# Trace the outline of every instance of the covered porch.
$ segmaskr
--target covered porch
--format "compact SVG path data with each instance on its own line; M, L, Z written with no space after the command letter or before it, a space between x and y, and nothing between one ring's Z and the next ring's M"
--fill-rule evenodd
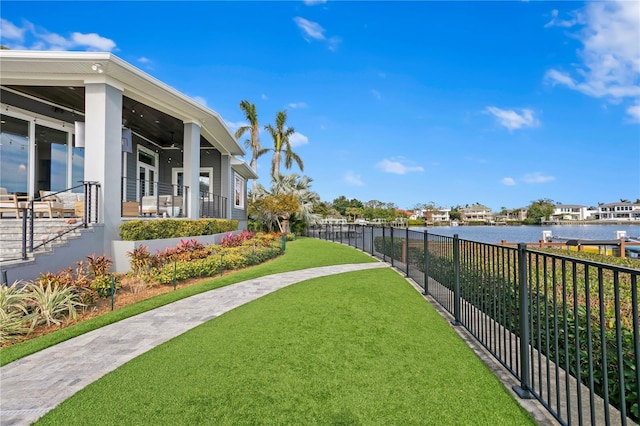
M56 193L72 198L79 181L97 182L101 185L95 205L96 213L105 230L105 252L109 253L110 241L117 239L119 225L123 218L137 217L232 218L246 221L246 180L258 177L249 167L237 166L245 152L217 113L109 53L79 52L1 51L1 86L2 143L0 147L0 184L7 194L23 200L43 200L43 192ZM62 216L77 216L78 212L67 207Z

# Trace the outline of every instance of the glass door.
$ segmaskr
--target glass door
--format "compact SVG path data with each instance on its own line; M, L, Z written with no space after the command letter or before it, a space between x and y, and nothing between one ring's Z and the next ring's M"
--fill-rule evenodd
M138 150L138 160L137 165L138 169L137 192L139 195L140 199L144 196L151 196L156 195L156 190L155 185L157 182L157 172L158 154L139 145Z
M213 202L213 168L201 168L199 174L199 187L197 191L191 191L191 194L199 199L200 213L200 217L215 217L211 214L213 210L212 204ZM182 196L184 191L184 168L172 168L172 181L174 189L174 195Z
M27 195L28 191L29 159L29 122L5 115L0 115L0 187L4 188L10 194Z

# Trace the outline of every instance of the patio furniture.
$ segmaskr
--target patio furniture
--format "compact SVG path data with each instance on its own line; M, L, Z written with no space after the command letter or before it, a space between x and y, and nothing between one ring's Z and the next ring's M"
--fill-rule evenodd
M41 190L40 195L41 201L58 203L62 205L62 218L66 214L79 217L77 214L76 203L80 202L84 203L84 194L82 193L63 192L57 193L50 191ZM56 211L61 207L56 205L55 209Z
M122 216L125 217L135 217L139 215L140 211L140 206L138 202L133 201L130 201L126 202L122 202Z
M180 216L182 205L182 196L162 195L156 196L142 196L142 203L140 211L143 215L147 214L164 215L171 217L176 217Z
M13 213L16 219L17 218L21 217L20 210L20 199L25 198L19 196L15 194L8 194L7 189L3 187L0 187L0 218L2 218L4 213Z

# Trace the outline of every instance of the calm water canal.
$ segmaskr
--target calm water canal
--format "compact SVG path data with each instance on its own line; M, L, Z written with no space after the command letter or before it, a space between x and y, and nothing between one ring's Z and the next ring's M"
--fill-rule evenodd
M551 231L554 238L573 239L588 239L609 240L616 239L616 231L626 231L627 237L640 237L640 224L636 225L580 225L522 226L459 226L453 227L449 226L443 227L413 227L409 230L422 231L426 230L430 233L446 236L452 236L456 233L462 239L487 243L498 243L502 240L515 243L520 242L532 243L541 240L543 231Z

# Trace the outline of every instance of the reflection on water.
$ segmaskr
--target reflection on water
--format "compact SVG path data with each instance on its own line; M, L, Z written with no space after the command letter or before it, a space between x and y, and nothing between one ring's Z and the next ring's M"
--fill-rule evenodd
M532 243L541 240L543 231L551 231L553 238L612 240L616 238L617 231L625 231L628 237L640 237L640 223L633 225L568 225L534 226L529 225L517 226L485 226L427 227L412 227L411 230L428 232L434 234L446 236L452 236L456 233L462 239L487 243L499 243L503 240L513 243L520 242Z

